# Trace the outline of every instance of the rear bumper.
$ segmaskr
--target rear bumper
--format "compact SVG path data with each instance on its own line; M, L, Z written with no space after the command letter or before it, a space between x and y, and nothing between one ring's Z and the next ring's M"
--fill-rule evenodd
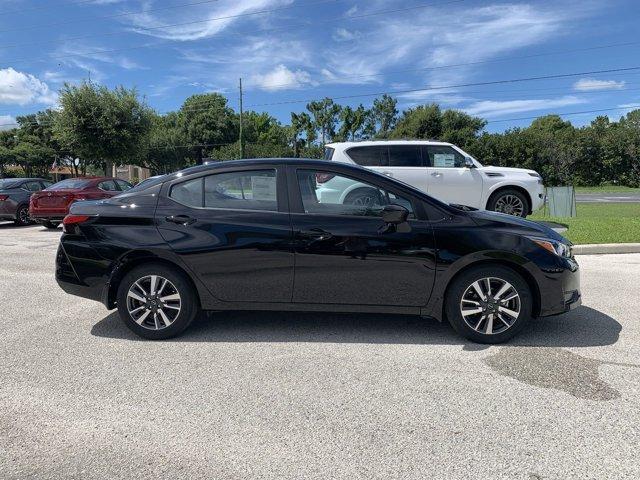
M69 294L96 301L106 305L106 284L100 281L91 284L81 281L63 247L60 243L56 257L56 281L62 290Z
M582 298L580 286L580 271L577 262L572 259L561 259L564 264L561 270L544 272L545 280L544 285L541 285L541 296L540 315L541 317L561 314L576 308L582 304Z

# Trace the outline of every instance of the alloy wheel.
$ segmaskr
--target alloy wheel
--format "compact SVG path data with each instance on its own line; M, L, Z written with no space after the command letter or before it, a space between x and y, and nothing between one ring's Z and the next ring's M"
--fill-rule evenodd
M159 275L148 275L139 279L132 284L127 293L127 309L130 316L136 323L144 328L152 330L161 330L170 326L180 314L182 302L180 294L172 282Z
M495 207L495 211L511 215L520 216L524 213L524 205L521 199L515 195L506 194L500 197L497 201Z
M380 205L380 200L378 195L372 194L362 194L357 196L350 202L354 205L366 207L374 207Z
M28 209L23 207L18 212L18 217L19 221L23 224L27 224L30 223L30 218Z
M520 315L521 307L520 295L516 289L508 282L502 279L494 277L486 277L475 281L465 290L460 303L460 312L465 323L472 329L481 333L491 335L501 333L512 327Z

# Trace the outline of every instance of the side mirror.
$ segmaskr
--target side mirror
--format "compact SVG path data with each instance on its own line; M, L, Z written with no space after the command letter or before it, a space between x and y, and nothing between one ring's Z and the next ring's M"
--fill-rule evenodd
M471 157L467 156L465 159L464 166L467 168L477 168Z
M382 220L387 224L396 225L401 224L406 222L409 214L409 211L404 207L399 205L391 204L384 207L382 213Z

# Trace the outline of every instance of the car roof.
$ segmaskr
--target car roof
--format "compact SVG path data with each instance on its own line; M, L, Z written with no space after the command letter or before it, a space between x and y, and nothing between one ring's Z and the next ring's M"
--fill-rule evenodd
M17 182L32 181L48 181L45 179L37 177L38 178L19 177L21 178L0 178L0 180L13 181Z
M393 139L387 140L371 140L363 141L341 142L335 142L326 144L326 147L335 148L342 148L344 149L356 146L367 146L390 145L438 145L451 146L451 143L434 140L423 140Z
M328 167L335 168L335 162L317 159L301 158L255 158L253 159L232 160L215 162L208 162L202 165L198 165L184 169L175 173L181 173L184 175L210 170L215 170L221 168L249 166L254 166L280 164L314 166L328 168ZM355 168L365 170L357 166L352 166Z

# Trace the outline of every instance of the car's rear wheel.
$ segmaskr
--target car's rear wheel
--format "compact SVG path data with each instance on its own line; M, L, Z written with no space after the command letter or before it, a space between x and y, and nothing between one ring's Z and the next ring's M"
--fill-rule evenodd
M19 226L23 226L28 225L32 223L29 214L29 208L26 204L18 208L16 215L15 224Z
M42 224L45 228L50 229L57 229L60 224L60 222L49 221L47 220L48 221L43 221Z
M532 295L527 282L514 270L498 265L472 268L454 279L447 292L445 310L448 320L458 333L475 342L492 344L506 341L519 332L531 317L532 311Z
M138 267L127 273L120 283L117 295L117 303L119 314L126 326L139 336L153 340L170 338L182 333L190 324L199 312L199 305L197 297L192 285L185 275L176 269L160 264L151 264Z
M529 214L530 208L529 201L521 191L514 189L505 189L499 191L492 195L488 203L487 208L489 210L525 218Z

